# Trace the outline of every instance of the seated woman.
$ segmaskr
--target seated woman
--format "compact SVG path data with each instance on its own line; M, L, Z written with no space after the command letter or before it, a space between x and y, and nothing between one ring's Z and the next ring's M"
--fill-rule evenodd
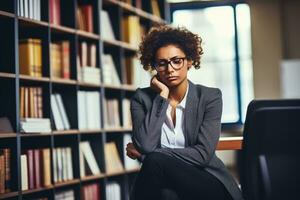
M143 163L136 180L133 194L134 200L159 200L163 189L174 190L179 198L185 200L215 200L238 200L243 199L240 191L236 183L222 162L215 154L221 130L222 98L220 89L206 87L202 85L196 85L187 79L187 73L191 67L200 68L200 59L203 52L201 45L202 41L200 37L184 28L175 28L168 26L161 26L152 29L142 40L139 50L141 63L146 71L150 68L158 73L151 79L150 88L137 89L131 101L131 110L133 126L132 143L127 144L127 155L133 159L142 159Z

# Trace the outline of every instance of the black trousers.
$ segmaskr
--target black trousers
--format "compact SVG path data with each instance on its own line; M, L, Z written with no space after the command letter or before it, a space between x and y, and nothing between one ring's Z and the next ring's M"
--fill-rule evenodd
M146 156L141 169L136 179L132 196L136 200L160 200L162 197L162 190L169 189L175 191L178 197L182 200L232 200L232 198L225 188L223 184L216 178L203 169L190 165L180 160L161 153L151 153Z

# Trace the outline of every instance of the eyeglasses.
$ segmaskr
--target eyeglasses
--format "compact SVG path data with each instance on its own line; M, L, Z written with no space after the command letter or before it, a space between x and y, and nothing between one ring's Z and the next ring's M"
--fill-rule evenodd
M165 60L161 60L157 62L156 61L153 65L156 70L160 72L163 71L165 71L167 69L169 64L171 65L173 69L178 70L182 68L184 64L184 60L187 58L183 57L179 58L176 57L169 60L170 61Z

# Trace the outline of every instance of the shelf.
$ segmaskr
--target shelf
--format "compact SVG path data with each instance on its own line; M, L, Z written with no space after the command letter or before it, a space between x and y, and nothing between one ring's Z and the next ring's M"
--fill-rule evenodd
M108 132L106 133L115 132L128 132L132 131L132 128L126 128L121 127L117 128L106 128L102 131Z
M89 38L90 39L99 40L100 38L101 37L97 34L84 31L80 30L77 30L76 33L77 34L82 37Z
M0 17L8 17L13 18L16 16L12 13L3 11L0 10Z
M43 82L50 82L50 78L46 77L35 77L27 75L19 75L19 78L22 80L36 81Z
M63 84L73 85L77 85L77 81L75 80L68 79L58 78L52 78L50 79L52 83Z
M79 130L75 129L72 129L68 130L57 130L53 131L53 134L56 135L66 135L79 134L80 133Z
M99 133L102 133L103 131L103 129L98 129L92 130L89 129L85 130L79 130L80 133L83 134Z
M81 179L82 182L88 181L95 180L107 177L104 175L106 174L100 174L98 175L94 175L83 177Z
M134 46L126 42L115 40L102 39L102 40L104 43L104 45L117 47L124 48L126 50L132 51L135 52L138 50L137 47Z
M80 86L87 87L91 87L100 88L101 86L101 84L99 84L87 83L78 81L78 85Z
M121 175L128 173L124 170L121 171L108 173L106 173L106 177L109 177Z
M243 137L241 136L238 136L234 137L220 137L219 142L217 146L217 150L240 150L242 149L242 145Z
M52 185L50 186L37 188L28 190L23 190L22 193L23 195L28 194L34 193L46 190L52 189L54 187Z
M46 136L50 136L53 134L51 133L27 133L21 132L20 135L22 137L37 137Z
M140 171L140 168L135 168L137 169L127 169L125 170L127 174L128 173L135 173Z
M17 134L15 133L0 133L0 138L13 138L17 137Z
M80 183L80 180L78 179L74 179L72 180L61 182L55 183L54 186L55 188L67 186L76 184Z
M76 32L76 30L72 28L67 27L53 24L50 24L51 31L52 29L54 32L67 33L75 34Z
M0 194L0 199L5 199L13 197L17 197L19 193L17 192L10 192L6 193Z
M132 85L123 84L122 87L124 90L131 91L136 91L137 87Z
M9 78L16 78L16 75L12 73L0 72L0 77Z
M18 16L19 22L21 24L27 26L37 26L48 27L49 25L49 23L42 21L40 21L36 20L23 17Z
M123 90L121 89L123 89L121 85L115 85L107 84L103 84L103 87L107 89Z
M166 24L167 22L159 17L152 14L146 12L127 3L115 0L106 0L106 2L111 4L120 6L122 8L130 13L135 14L143 18L153 21L153 22Z

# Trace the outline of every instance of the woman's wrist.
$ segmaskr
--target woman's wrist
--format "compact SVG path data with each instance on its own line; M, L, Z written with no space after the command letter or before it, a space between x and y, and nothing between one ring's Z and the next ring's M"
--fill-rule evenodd
M164 97L164 98L168 99L169 93L169 91L167 90L163 90L160 92L160 96Z

